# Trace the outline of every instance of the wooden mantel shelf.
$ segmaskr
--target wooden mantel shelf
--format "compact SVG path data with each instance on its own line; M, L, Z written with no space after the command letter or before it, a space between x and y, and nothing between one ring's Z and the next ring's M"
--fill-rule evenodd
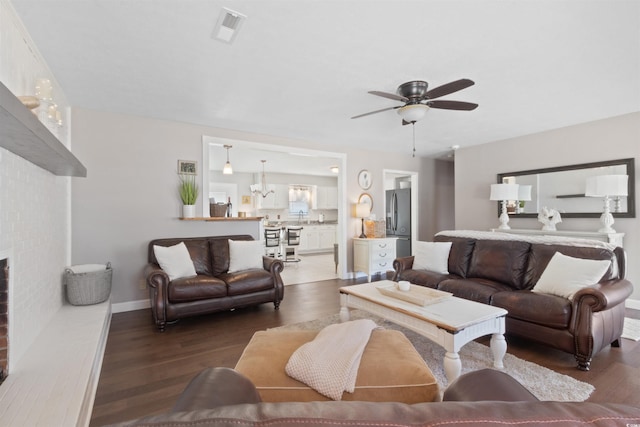
M20 101L5 85L0 82L0 146L44 169L58 176L67 176L86 177L87 171L85 167L38 119L32 112L23 105Z
M214 221L259 221L263 219L263 217L206 217L184 218L181 217L180 220L187 221L205 221L209 222Z

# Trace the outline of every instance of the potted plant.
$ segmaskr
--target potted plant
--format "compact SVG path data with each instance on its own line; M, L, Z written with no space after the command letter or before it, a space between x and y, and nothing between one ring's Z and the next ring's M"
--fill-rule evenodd
M179 188L179 192L183 205L183 218L195 218L195 205L198 195L199 190L196 181L196 175L179 174L180 181Z

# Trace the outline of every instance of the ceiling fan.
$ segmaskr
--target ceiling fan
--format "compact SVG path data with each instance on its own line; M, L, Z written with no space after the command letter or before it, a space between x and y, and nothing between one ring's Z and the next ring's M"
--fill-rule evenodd
M460 101L440 100L436 99L474 85L473 81L469 79L461 79L437 87L428 91L428 83L420 80L406 82L400 85L397 89L397 94L378 91L369 91L368 93L390 99L404 102L404 105L390 107L366 113L352 117L354 119L381 112L391 110L398 109L398 114L403 118L402 125L414 123L424 117L429 108L470 111L476 109L478 104Z

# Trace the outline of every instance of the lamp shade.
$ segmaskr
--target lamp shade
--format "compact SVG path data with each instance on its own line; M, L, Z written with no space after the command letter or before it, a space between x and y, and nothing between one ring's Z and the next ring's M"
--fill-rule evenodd
M233 170L231 165L230 162L227 161L224 166L223 170L223 174L233 174Z
M405 121L410 123L413 122L418 121L425 117L426 114L429 109L429 106L422 104L410 104L398 109L398 113Z
M530 201L531 199L531 194L532 186L530 185L518 185L518 196L517 200L522 201Z
M358 218L365 218L369 216L370 214L370 204L359 203L357 204L356 205L355 216Z
M628 175L600 175L587 178L585 195L589 197L621 196L628 196Z
M510 184L503 183L499 184L491 184L490 200L498 201L507 200L518 200L518 189L519 185L515 184Z

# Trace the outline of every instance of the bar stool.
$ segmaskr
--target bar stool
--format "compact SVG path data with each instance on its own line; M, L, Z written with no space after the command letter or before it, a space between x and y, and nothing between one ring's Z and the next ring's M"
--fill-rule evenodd
M279 227L265 227L264 231L265 241L265 255L277 258L281 257L281 235L282 229Z
M299 226L287 226L285 233L285 242L283 246L282 254L284 262L298 262L301 260L298 258L297 249L300 244L300 240L301 234L303 227Z

